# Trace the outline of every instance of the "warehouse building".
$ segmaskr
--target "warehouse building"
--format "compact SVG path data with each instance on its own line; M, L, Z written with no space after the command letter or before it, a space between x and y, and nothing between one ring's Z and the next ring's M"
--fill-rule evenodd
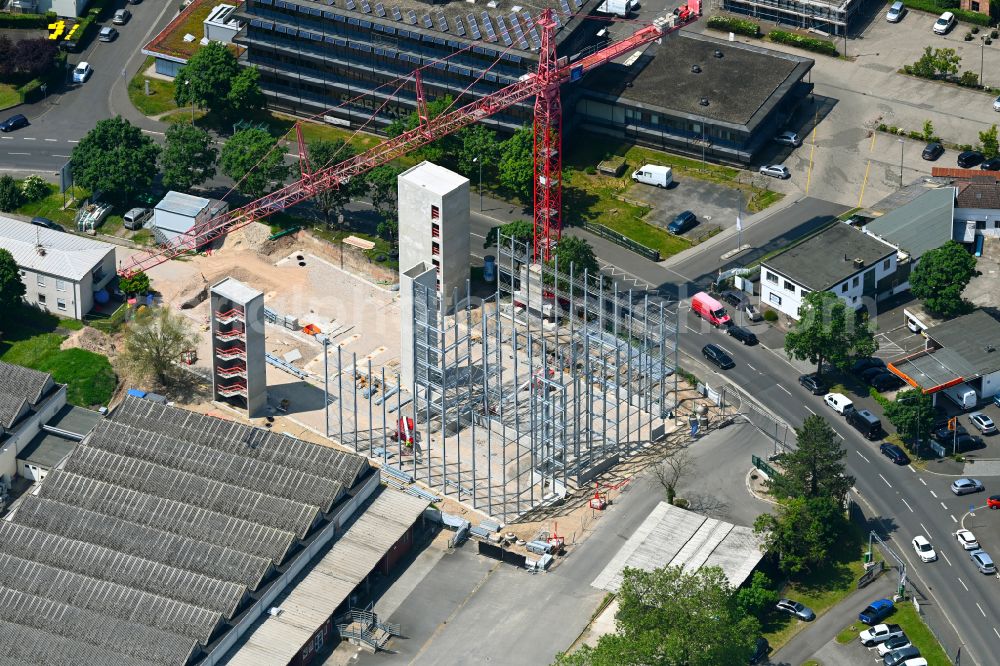
M25 302L40 309L66 317L81 319L93 309L96 294L103 291L115 276L114 246L109 244L0 216L0 248L9 250L17 264L26 289Z
M23 496L12 506L10 520L0 522L0 654L16 663L85 663L90 665L255 663L264 664L308 663L319 641L336 638L332 620L370 573L401 557L412 542L412 529L428 502L381 487L379 473L362 457L261 429L128 396L45 480L37 493Z

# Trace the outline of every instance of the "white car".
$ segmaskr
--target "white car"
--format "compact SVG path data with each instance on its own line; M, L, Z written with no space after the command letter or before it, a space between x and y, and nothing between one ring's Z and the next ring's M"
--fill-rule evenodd
M93 72L93 70L87 61L79 63L72 73L72 79L74 83L84 83Z
M906 11L905 4L901 1L897 1L892 4L887 12L885 17L887 21L892 23L899 22L902 18Z
M1000 112L1000 96L998 96L993 102L993 107L994 111L996 111Z
M824 396L824 402L836 412L842 416L853 409L853 405L852 401L842 394L838 393L829 393Z
M911 646L911 642L904 634L895 638L892 638L877 645L876 651L879 657L883 657L889 652Z
M928 662L922 657L918 657L916 658L912 658L907 660L898 666L928 666Z
M785 131L774 137L774 141L780 144L796 147L800 146L803 143L796 133L791 131Z
M781 179L786 179L790 178L790 172L786 166L782 165L766 165L760 167L759 172L760 174Z
M973 412L969 416L972 423L983 435L995 433L997 429L991 418L980 412Z
M956 23L955 15L951 12L944 12L937 20L933 26L933 32L936 34L943 35L948 33Z
M980 548L978 541L972 532L966 529L960 529L954 534L957 540L964 550L976 550Z
M916 553L923 562L931 562L937 560L937 555L927 538L922 535L917 535L911 542Z

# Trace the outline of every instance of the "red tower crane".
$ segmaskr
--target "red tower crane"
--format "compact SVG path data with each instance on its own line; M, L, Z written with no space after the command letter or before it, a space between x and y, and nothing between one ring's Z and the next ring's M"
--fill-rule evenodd
M288 208L434 141L532 97L536 97L534 121L534 260L547 260L561 233L561 110L559 88L564 83L578 79L588 72L695 20L699 14L700 0L689 0L668 19L667 27L645 26L624 39L570 63L557 57L555 35L557 24L550 9L543 11L537 23L542 32L538 71L521 77L518 82L452 111L431 118L427 116L418 76L418 126L340 163L310 172L307 162L303 160L300 179L241 207L200 223L167 243L135 255L118 271L126 277L149 269L187 252L198 249L235 230Z

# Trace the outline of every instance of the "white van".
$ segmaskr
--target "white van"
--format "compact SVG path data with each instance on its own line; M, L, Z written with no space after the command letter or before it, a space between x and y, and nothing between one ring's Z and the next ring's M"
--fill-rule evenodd
M657 186L662 188L666 188L673 182L672 177L672 169L669 167L651 164L647 164L632 173L632 179L637 182Z
M836 412L841 415L845 415L854 409L852 401L842 394L833 392L825 395L824 398L824 402Z
M131 230L141 229L152 216L152 210L145 208L137 207L129 210L123 217L123 223L125 228Z
M943 393L960 407L961 409L966 410L976 407L978 400L978 394L973 388L966 383L961 383L954 386L943 389Z

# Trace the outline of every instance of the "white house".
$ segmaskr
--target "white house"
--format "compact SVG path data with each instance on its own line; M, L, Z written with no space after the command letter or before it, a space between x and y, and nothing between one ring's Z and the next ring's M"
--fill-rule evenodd
M0 216L0 247L9 251L17 264L26 289L24 300L35 307L63 316L81 319L93 308L95 293L101 291L115 276L114 246L101 242L64 232L57 231Z
M966 182L959 185L955 203L954 216L954 239L968 244L976 241L976 236L987 236L1000 237L1000 184L991 179L991 182Z
M183 234L196 225L228 211L228 204L222 201L200 197L170 190L155 207L152 228L157 243L168 243L176 237Z
M832 291L854 309L867 305L874 307L875 302L891 295L893 287L892 280L897 268L897 250L890 246L846 224L838 223L766 261L761 264L761 303L798 320L802 298L811 291Z
M89 0L11 0L10 9L16 13L29 13L44 14L50 11L61 17L81 17L87 5Z

